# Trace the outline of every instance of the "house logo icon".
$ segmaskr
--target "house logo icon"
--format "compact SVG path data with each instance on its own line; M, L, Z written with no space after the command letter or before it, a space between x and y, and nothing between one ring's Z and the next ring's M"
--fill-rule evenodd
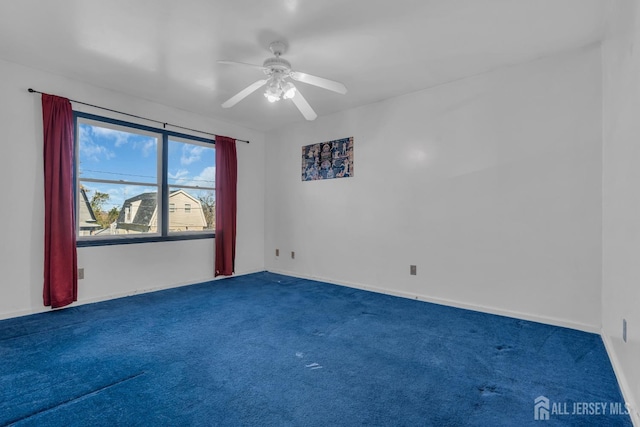
M534 420L549 420L550 412L549 410L550 406L549 399L544 396L538 396L534 401Z

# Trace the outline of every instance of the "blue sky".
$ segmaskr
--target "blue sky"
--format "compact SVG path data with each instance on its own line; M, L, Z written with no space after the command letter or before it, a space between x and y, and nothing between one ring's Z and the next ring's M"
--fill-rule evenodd
M81 182L87 191L89 200L96 190L107 194L111 197L104 207L108 211L113 207L120 209L125 199L129 198L141 193L157 191L153 184L157 181L159 135L157 138L146 135L130 133L80 122L78 135L80 170L79 177L101 179L125 182L121 183L107 183ZM205 187L215 187L215 149L205 146L170 140L168 150L168 177L169 185L185 185ZM198 190L186 190L197 196ZM132 184L133 181L143 185Z

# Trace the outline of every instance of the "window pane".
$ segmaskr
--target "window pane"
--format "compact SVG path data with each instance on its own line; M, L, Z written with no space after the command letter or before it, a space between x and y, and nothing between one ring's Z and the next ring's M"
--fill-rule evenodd
M78 113L77 118L76 175L78 191L77 198L78 237L115 238L145 234L154 239L159 236L164 236L163 231L167 229L172 233L213 233L215 229L215 144L202 139L193 139L186 135L171 135L163 130L95 117ZM160 189L168 183L168 194L160 193ZM162 164L163 153L166 153L167 164ZM168 217L163 217L163 212L168 212Z
M189 143L173 138L168 141L168 181L169 185L173 185L215 188L215 149L213 145L205 144Z
M79 178L90 178L103 180L122 181L144 183L157 183L158 136L141 132L137 133L129 132L92 123L78 120L78 172Z
M171 187L169 193L169 197L170 203L174 205L174 210L169 212L169 232L187 232L200 231L211 232L215 230L215 190L200 190L185 188L181 188Z
M121 184L99 183L80 181L77 198L78 204L78 216L79 236L104 236L129 235L145 233L158 233L157 187L137 185Z

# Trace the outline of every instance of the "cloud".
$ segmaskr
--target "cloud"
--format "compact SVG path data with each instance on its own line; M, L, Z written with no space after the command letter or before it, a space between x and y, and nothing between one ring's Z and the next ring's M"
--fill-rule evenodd
M157 145L157 140L155 139L150 139L142 144L142 152L144 157L148 157L148 156L153 153L158 151L156 149Z
M95 126L91 126L92 134L98 137L110 139L114 142L115 147L120 147L120 146L129 142L129 139L132 135L126 132L116 130L112 129Z
M81 140L88 138L92 140L97 139L106 142L112 143L115 148L130 144L133 149L140 149L144 157L147 157L157 151L157 138L136 134L98 126L87 126L81 126Z
M80 155L81 160L90 160L96 162L103 160L109 160L116 157L115 153L103 145L96 143L93 138L91 131L83 126L84 127L80 127L79 143Z
M134 150L139 149L141 150L143 157L147 157L151 154L155 154L157 151L157 138L138 136L140 135L136 135L133 139L132 147Z
M182 149L181 165L185 166L200 160L201 156L205 149L205 147L197 145L191 145L185 144Z
M205 167L198 175L192 177L187 169L181 169L174 173L169 172L168 177L170 181L170 185L178 185L204 187L215 187L215 166Z
M168 177L171 182L169 183L172 184L176 184L180 185L180 184L184 185L189 175L190 174L188 170L184 169L181 169L174 173L168 172Z
M215 166L210 166L202 170L200 174L196 176L183 185L195 186L206 187L215 187L215 175L216 170Z

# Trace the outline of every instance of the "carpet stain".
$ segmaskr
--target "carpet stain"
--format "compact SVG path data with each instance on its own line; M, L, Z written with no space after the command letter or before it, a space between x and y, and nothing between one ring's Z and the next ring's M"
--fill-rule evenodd
M488 397L501 394L498 390L497 392L497 386L493 385L485 385L478 387L479 392L482 397Z
M509 345L499 345L494 348L499 351L508 351L513 349L513 347Z

